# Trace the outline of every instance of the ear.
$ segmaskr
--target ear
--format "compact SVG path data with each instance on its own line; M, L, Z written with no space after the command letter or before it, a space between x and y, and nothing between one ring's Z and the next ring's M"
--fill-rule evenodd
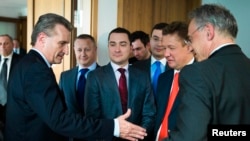
M38 34L37 39L37 43L40 45L38 46L42 46L46 43L45 42L47 35L43 32L42 32Z
M206 32L207 36L206 34L208 40L212 40L214 38L215 34L215 27L211 24L206 24L205 29L206 27L207 34Z

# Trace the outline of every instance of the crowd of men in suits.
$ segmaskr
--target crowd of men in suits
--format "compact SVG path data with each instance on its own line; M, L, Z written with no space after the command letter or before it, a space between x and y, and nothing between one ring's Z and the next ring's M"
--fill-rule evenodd
M45 14L40 17L32 35L32 42L33 48L15 68L20 71L12 72L12 67L19 55L13 52L13 42L11 37L7 35L0 35L1 70L3 69L4 59L10 60L7 80L9 80L8 95L7 109L5 133L6 141L31 140L69 140L74 141L111 140L115 141L126 140L165 141L198 141L207 140L208 132L208 125L215 124L250 124L250 113L247 109L250 105L250 88L246 85L250 80L250 61L235 43L238 28L234 17L228 10L221 6L210 4L200 6L190 13L190 24L180 21L176 21L169 23L158 23L153 26L150 34L140 31L131 32L124 28L118 27L111 30L108 36L108 50L110 61L107 65L101 66L97 63L97 45L95 39L91 35L85 34L78 35L74 41L74 50L77 66L60 74L59 86L49 66L60 63L63 55L68 53L66 48L69 41L69 35L71 27L68 21L62 17L54 14ZM56 24L52 28L38 31L40 24ZM3 46L8 46L7 54L2 51ZM231 73L237 75L235 78L230 78ZM16 116L20 116L20 120L15 120ZM134 59L129 58L133 52ZM232 22L225 22L226 18ZM58 44L52 44L58 40ZM27 129L35 126L35 129ZM28 78L25 73L30 74Z

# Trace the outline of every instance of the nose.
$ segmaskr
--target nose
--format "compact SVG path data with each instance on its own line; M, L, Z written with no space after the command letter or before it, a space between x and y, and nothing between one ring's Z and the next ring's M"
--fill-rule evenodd
M167 48L166 47L164 55L166 58L170 56L170 50Z
M69 53L69 45L67 45L69 44L65 45L64 51L65 55L68 55Z

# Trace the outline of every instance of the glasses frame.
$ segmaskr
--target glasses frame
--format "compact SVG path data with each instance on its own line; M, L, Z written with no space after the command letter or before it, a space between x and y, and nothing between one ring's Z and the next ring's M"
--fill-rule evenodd
M190 38L193 34L203 27L205 26L202 25L198 27L188 36L186 37L188 38L184 39L184 43L187 45L191 45L192 43L191 39Z

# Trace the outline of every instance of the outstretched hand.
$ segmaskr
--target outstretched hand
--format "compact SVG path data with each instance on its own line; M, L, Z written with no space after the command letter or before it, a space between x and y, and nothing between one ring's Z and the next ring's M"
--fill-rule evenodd
M141 127L131 123L125 120L131 115L131 109L128 109L126 113L122 115L117 118L119 122L120 132L120 138L126 139L132 141L137 141L139 139L144 139L145 136L147 136L146 130L145 129Z

